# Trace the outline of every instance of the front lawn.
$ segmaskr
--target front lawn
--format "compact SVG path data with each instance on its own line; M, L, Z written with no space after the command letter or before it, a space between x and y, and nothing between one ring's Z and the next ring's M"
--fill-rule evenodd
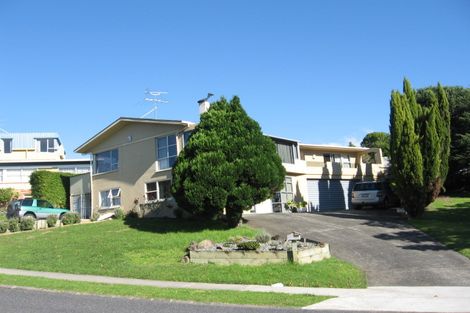
M410 223L417 228L430 235L450 248L455 250L467 257L470 258L470 197L440 197L428 207L422 218L411 220Z
M244 226L234 229L226 229L219 224L176 220L133 219L125 221L116 220L98 223L79 225L47 230L0 236L0 267L58 272L101 275L160 280L250 284L261 284L268 285L280 282L288 286L355 288L366 287L365 275L357 268L350 264L334 258L308 265L284 264L257 266L244 266L234 265L226 266L186 264L179 262L190 242L208 239L220 242L237 235L252 236L257 232L253 229Z

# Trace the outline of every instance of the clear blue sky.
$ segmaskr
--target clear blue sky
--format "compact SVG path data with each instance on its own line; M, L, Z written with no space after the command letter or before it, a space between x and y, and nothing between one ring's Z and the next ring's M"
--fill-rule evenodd
M72 150L120 116L140 117L151 108L143 100L145 88L167 91L169 103L159 105L158 118L198 121L198 109L196 101L212 91L217 97L239 95L248 114L259 122L265 133L301 140L306 143L326 143L347 144L349 140L358 141L369 131L388 131L390 91L401 88L403 76L408 77L415 88L437 84L470 86L470 1L157 1L38 1L4 0L0 2L0 127L11 132L36 131L56 131L60 133L69 157L76 157Z

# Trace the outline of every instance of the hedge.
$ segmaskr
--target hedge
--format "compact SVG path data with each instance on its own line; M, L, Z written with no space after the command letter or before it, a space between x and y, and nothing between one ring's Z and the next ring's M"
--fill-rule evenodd
M48 201L56 207L65 208L69 208L70 182L70 176L74 175L69 173L53 172L44 170L40 170L32 173L30 177L30 181L32 194L33 197L39 199L44 199Z

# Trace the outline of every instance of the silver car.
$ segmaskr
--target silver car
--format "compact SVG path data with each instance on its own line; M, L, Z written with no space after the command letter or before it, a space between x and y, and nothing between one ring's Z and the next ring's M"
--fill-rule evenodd
M365 206L373 206L377 207L388 208L399 203L399 201L395 194L392 191L386 182L367 181L369 182L359 182L354 185L353 190L351 196L351 201L353 209L360 209Z

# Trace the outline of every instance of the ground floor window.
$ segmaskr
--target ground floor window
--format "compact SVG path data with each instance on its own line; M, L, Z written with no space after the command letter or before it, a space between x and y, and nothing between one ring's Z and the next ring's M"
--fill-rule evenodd
M166 181L150 182L145 184L146 190L146 194L145 192L147 202L155 201L159 200L163 200L171 197L171 180L164 180Z
M292 177L291 177L286 176L284 181L284 185L282 189L278 192L275 193L272 199L273 207L273 212L283 212L286 205L288 201L290 201L294 199L293 188Z
M108 208L119 207L121 204L121 189L119 188L112 188L114 189L105 190L100 192L100 208Z

